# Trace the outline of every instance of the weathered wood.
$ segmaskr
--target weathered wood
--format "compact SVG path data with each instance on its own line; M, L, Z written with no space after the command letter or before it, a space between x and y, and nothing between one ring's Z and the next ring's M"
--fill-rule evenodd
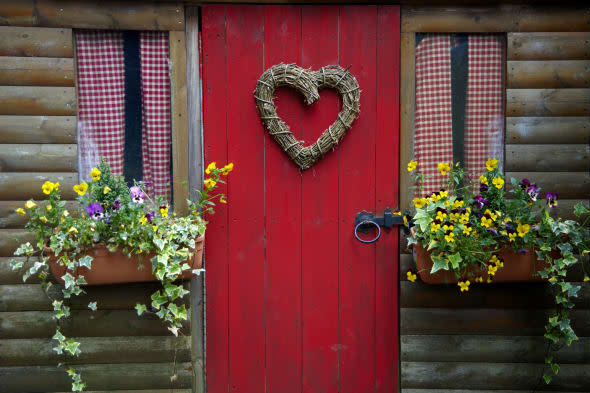
M28 220L28 215L21 216L14 210L25 205L25 201L0 201L0 229L8 229L23 228ZM79 208L79 203L75 201L66 201L65 208L71 212ZM40 201L37 205L44 206L48 203L44 201Z
M76 117L72 116L12 116L0 116L0 143L19 143L23 144L32 143L60 143L67 144L76 142Z
M138 363L169 362L174 361L174 352L176 347L176 358L178 362L185 362L190 360L190 336L175 337L171 335L164 337L111 337L107 339L92 337L82 337L77 339L81 344L80 348L82 352L78 357L68 359L68 363L74 364L95 363ZM0 359L0 366L26 366L53 365L62 360L53 349L56 342L50 339L9 339L0 341L0 351L3 355Z
M44 28L24 27L0 26L0 56L23 56L46 57L73 57L73 52L72 29L66 29Z
M96 337L132 336L167 336L171 334L158 317L152 314L144 314L140 316L133 310L99 310L95 311L85 310L72 310L70 319L63 322L61 330L65 336ZM45 311L25 311L21 312L0 312L0 339L51 338L55 332L56 323L53 317L53 312ZM187 325L182 330L184 334L190 333Z
M81 2L73 0L24 0L17 3L4 3L0 5L0 24L12 26L70 27L75 28L116 29L139 30L184 30L184 9L182 4L153 2L141 3L133 1L104 2L96 1Z
M507 116L588 116L590 113L590 89L584 89L575 88L571 89L506 89L507 96L506 109Z
M413 155L414 118L415 102L415 33L401 33L401 53L400 60L401 64L400 89L400 150L400 200L399 209L402 211L410 207L410 203L412 191L410 187L413 185L413 180L409 173L405 169L407 164L411 159ZM402 25L404 19L402 12Z
M178 363L175 371L173 363L132 363L123 365L117 364L99 364L79 365L74 368L82 375L88 390L141 389L190 388L191 380L191 374L190 363ZM71 387L71 380L63 368L52 366L29 366L25 367L0 367L0 384L6 392L17 393L46 391L49 386L51 390L61 390L65 391ZM177 375L176 379L171 383L171 375Z
M507 48L507 56L508 60L586 60L590 59L590 33L586 32L533 32L531 33L508 33Z
M507 117L506 122L506 143L511 144L555 144L556 142L567 144L586 144L590 143L590 117Z
M21 270L13 271L10 265L10 261L14 257L0 257L0 284L23 284L22 275L25 270L30 268L34 263L35 259L31 258L27 264L25 257L16 257L15 259L22 261L24 264ZM36 284L40 283L40 279L35 276L31 276L27 281L27 283L32 284Z
M531 389L525 390L483 390L479 389L475 390L465 389L422 389L402 388L400 393L531 393ZM558 391L552 390L553 393L575 393L577 392L565 391ZM135 393L134 391L129 393ZM87 393L92 393L91 391Z
M14 252L19 246L21 244L27 242L31 242L33 245L36 241L34 234L30 233L23 229L2 229L0 232L0 256L12 256Z
M402 362L402 386L409 388L421 388L425 389L436 388L459 389L468 386L472 390L486 389L492 386L498 389L533 389L539 385L539 380L543 373L545 364L509 363L478 363L456 362ZM559 373L554 379L550 386L551 390L569 390L581 392L586 392L590 382L589 366L585 364L576 365L570 364L562 364Z
M73 87L21 86L0 86L0 115L76 115L76 105L75 90Z
M543 335L545 323L551 314L551 310L533 309L473 309L433 308L402 308L400 312L401 316L401 325L402 334L456 334L460 331L462 334L489 335L522 336ZM570 314L573 328L579 336L590 336L590 310L572 310Z
M78 183L78 173L73 173L55 172L49 173L45 172L41 173L24 173L6 172L0 174L0 200L23 200L31 198L38 200L46 199L48 197L42 191L41 186L47 180L60 183L60 191L63 200L74 200L77 195L73 190L73 186Z
M586 144L533 144L529 145L519 144L507 144L505 147L505 171L590 171L590 146Z
M105 310L131 310L135 308L136 303L149 304L151 294L161 288L161 283L144 283L126 284L115 288L108 286L90 286L85 288L86 293L72 298L68 301L68 305L74 310L88 310L88 302L96 301L98 309ZM52 299L63 299L62 285L54 285L49 290L49 298L39 284L22 284L20 285L0 285L0 312L5 311L48 311L53 310ZM185 296L181 301L188 304L189 299Z
M21 57L0 57L0 85L23 86L74 86L74 76L73 59L69 58L43 58Z
M526 178L535 183L542 188L544 192L558 192L560 198L567 199L587 199L590 195L590 174L587 172L506 172L506 179L513 177L517 179L521 179Z
M401 360L419 362L486 362L543 363L546 355L547 339L542 336L495 336L473 335L402 335L401 340ZM558 363L563 364L590 363L590 337L582 337L570 346L565 346L553 354L554 358Z
M585 88L590 87L590 61L586 60L567 60L565 61L508 61L507 66L507 88Z
M73 172L77 170L77 162L78 158L77 149L77 145L73 144L2 144L0 147L0 171L5 172L37 172L41 171L62 172Z

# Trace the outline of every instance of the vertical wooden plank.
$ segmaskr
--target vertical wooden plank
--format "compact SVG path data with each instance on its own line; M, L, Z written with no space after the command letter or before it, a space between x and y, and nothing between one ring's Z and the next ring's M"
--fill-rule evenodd
M207 333L206 338L207 357L206 368L208 393L229 393L229 314L229 261L228 257L229 235L229 210L233 204L228 204L227 208L219 209L209 224L205 247L207 301L206 306ZM226 29L226 5L207 5L202 8L203 60L203 122L206 133L204 137L204 162L216 161L224 164L228 161L227 148L227 52ZM232 202L227 185L220 185L220 192L228 193L228 199ZM236 173L241 163L236 163ZM228 185L232 182L229 176Z
M177 213L183 215L187 213L188 183L188 138L187 105L186 72L186 48L184 31L171 31L169 34L170 61L171 67L170 73L171 87L171 114L172 124L173 190L174 208Z
M266 214L266 274L267 282L265 300L266 316L266 391L272 393L301 393L301 190L301 176L298 168L268 134L260 124L257 129L252 130L250 137L258 141L257 135L265 134ZM301 19L301 9L297 6L267 6L264 10L264 68L281 63L300 63ZM280 116L289 126L296 138L301 138L301 120L305 105L300 94L292 89L280 89L275 94L274 101Z
M192 200L196 200L197 192L202 186L203 166L203 155L201 125L201 92L200 69L199 22L199 7L190 6L185 8L185 15L187 62L187 93L189 145L188 146L189 195ZM205 373L204 366L205 362L204 343L204 275L200 275L191 279L190 286L191 328L191 359L194 370L192 388L193 393L205 393Z
M400 72L400 106L401 110L400 117L400 160L402 169L400 172L400 209L404 210L410 207L410 203L412 192L410 187L413 185L413 181L409 173L405 169L413 154L414 117L415 101L415 33L401 33L401 48L400 53L401 57Z
M387 207L394 208L398 207L399 183L399 112L400 10L400 6L380 6L378 10L377 31L377 102L376 145L376 191L377 211L381 211ZM375 337L376 353L376 373L375 392L390 393L398 390L399 337L398 332L398 273L398 229L397 227L383 233L376 245L376 272L375 276L376 320Z
M310 169L302 173L302 305L303 331L302 335L303 359L302 392L307 393L334 393L338 391L338 353L342 347L338 344L338 203L335 199L338 194L338 173L339 149L337 146ZM303 6L302 11L302 42L301 65L316 70L326 65L339 63L338 50L338 22L339 8L334 6ZM331 89L321 91L321 99L306 110L302 122L302 139L309 143L315 141L319 136L335 119L339 108L339 98L337 92Z
M230 263L229 286L229 319L230 323L229 342L229 358L230 391L243 393L259 393L265 391L265 319L264 298L266 282L265 271L265 255L264 150L265 133L262 128L252 94L256 82L263 71L263 6L236 5L227 8L227 105L228 159L236 164L229 190L230 202L230 216L229 259Z
M362 91L360 104L361 112L352 129L340 145L339 190L339 284L340 345L340 391L353 393L374 391L375 377L375 246L358 243L353 234L353 222L356 213L363 210L375 211L375 183L376 73L376 42L377 8L373 6L347 6L340 9L340 63L345 66L352 65L351 71L356 77Z

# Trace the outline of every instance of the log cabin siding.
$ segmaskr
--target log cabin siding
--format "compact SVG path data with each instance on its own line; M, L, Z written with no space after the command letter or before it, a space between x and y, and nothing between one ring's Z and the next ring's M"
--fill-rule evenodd
M129 389L138 392L156 392L174 387L175 391L187 393L192 385L190 327L187 322L184 331L187 335L176 340L156 317L138 317L134 309L136 302L147 303L152 292L159 286L155 283L89 287L85 295L70 300L73 317L64 323L62 330L65 335L77 338L81 343L81 357L71 359L59 358L51 349L54 344L51 339L55 331L51 302L41 287L39 280L33 277L23 284L20 272L10 270L10 256L22 241L34 241L34 237L23 228L27 218L17 215L14 210L30 198L46 199L39 186L46 180L60 181L60 189L69 209L77 207L72 186L78 182L78 154L76 140L76 101L72 29L57 28L0 26L0 392L70 391L70 381L63 369L56 367L58 362L71 362L80 371L90 390L103 391ZM91 301L98 301L98 311L92 313L86 305ZM60 298L59 286L50 289L53 296ZM172 370L175 357L178 364L177 370ZM170 378L175 373L177 377L173 383Z
M528 178L540 184L545 191L557 191L561 198L557 214L573 219L572 207L578 200L589 206L590 182L590 24L585 16L589 10L559 9L563 18L547 16L554 11L540 8L531 13L519 6L505 5L487 9L464 7L407 7L402 13L402 35L401 166L405 166L412 152L414 97L414 32L507 32L505 170L507 177ZM590 283L583 283L584 272L577 268L567 279L583 286L571 317L580 341L558 351L554 356L562 365L560 373L550 386L538 382L543 372L546 346L544 324L553 303L550 287L543 283L474 285L468 294L460 294L455 285L432 285L407 282L405 271L415 267L412 256L404 246L406 239L402 233L400 245L401 392L406 393L468 393L552 391L590 392L590 297ZM402 173L401 208L409 207L411 198L408 189L410 178Z

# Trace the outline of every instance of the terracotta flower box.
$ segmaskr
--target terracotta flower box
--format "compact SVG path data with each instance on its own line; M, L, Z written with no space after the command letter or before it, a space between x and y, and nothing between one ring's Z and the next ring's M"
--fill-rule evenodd
M492 278L493 282L537 282L545 280L535 273L546 268L546 262L537 260L535 252L530 250L523 254L515 252L511 249L503 249L498 253L504 260L504 267L499 269ZM441 270L432 275L430 272L433 262L428 251L416 244L413 251L419 275L423 282L431 284L458 283L458 280L452 272ZM487 270L482 270L480 274L476 268L472 271L487 280Z
M94 249L88 253L94 258L91 264L91 269L84 267L79 268L79 272L71 274L77 277L77 273L83 275L88 285L98 285L124 283L157 281L156 277L152 274L152 265L150 259L154 256L153 254L143 255L140 261L138 256L133 256L129 258L119 250L115 252L110 252L104 245L98 245ZM191 266L190 270L185 270L180 277L183 279L191 279L194 275L191 270L202 268L204 236L200 236L195 241L195 247L193 257L186 262ZM63 285L64 281L61 277L65 274L66 268L58 263L54 255L51 252L49 262L51 272L57 281ZM138 269L140 263L142 268Z

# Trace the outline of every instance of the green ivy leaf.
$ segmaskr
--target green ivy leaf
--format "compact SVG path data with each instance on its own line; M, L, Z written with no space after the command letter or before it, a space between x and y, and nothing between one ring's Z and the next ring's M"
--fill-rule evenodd
M557 375L560 369L560 366L558 364L554 363L551 364L551 369L552 369L555 375Z
M583 214L590 213L590 210L587 209L582 202L578 202L574 207L574 214L578 217L579 217Z
M163 295L159 290L151 295L152 302L152 306L156 309L159 310L161 306L167 302L168 301L167 297Z
M91 262L93 261L93 257L87 255L79 259L78 263L80 267L85 267L89 269L91 269Z
M445 259L438 256L432 256L433 264L433 266L430 273L433 274L440 270L449 270L448 267L448 261Z
M543 377L543 379L546 384L550 384L552 380L552 376L548 374L544 374Z
M89 302L88 304L88 308L92 310L92 311L96 311L97 309L97 303L96 301L94 302Z
M74 356L78 356L81 352L79 348L80 344L80 342L75 341L72 339L67 339L69 340L65 341L64 346L65 350Z
M23 261L19 261L15 259L11 259L10 261L10 265L12 270L16 270L21 269L23 265Z
M453 269L458 270L459 268L459 264L462 260L460 253L457 253L449 255L448 259Z
M137 312L138 317L139 316L143 314L143 312L145 312L147 308L146 307L144 304L138 304L140 303L136 304L135 308Z
M64 285L65 289L69 289L73 287L75 284L75 278L69 272L65 272L67 273L63 275L62 278L64 281Z

